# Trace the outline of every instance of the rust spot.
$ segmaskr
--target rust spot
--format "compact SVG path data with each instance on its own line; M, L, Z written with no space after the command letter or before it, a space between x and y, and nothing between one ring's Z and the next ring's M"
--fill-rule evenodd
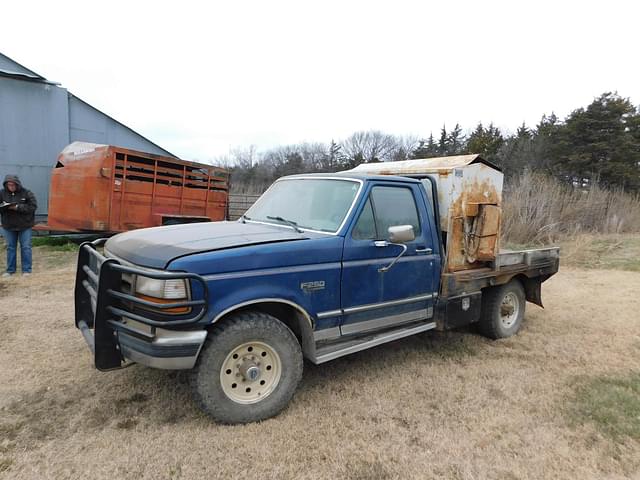
M501 194L488 179L478 181L464 182L461 193L457 199L451 204L448 214L450 218L449 227L447 234L447 260L446 271L451 272L481 267L495 259L498 253L498 242L500 230L501 206Z

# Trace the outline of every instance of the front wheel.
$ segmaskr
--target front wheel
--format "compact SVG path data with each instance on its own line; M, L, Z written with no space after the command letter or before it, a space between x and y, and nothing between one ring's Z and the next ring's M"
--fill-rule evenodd
M479 329L482 334L490 338L495 339L506 338L516 334L520 328L524 317L526 301L524 289L521 282L517 280L512 280L504 285L487 289L483 291L482 298L482 309L481 318L478 324Z
M295 336L287 326L272 316L261 312L243 312L225 320L221 325L216 325L208 338L191 378L196 397L204 410L219 422L232 424L259 421L277 415L288 405L302 376L303 362L300 346Z

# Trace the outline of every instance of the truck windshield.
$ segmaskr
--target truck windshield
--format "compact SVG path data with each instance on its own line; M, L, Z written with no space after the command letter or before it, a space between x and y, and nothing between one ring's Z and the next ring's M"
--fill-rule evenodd
M268 189L246 213L245 219L249 220L281 225L290 225L294 222L298 228L331 233L336 233L339 229L354 201L361 184L354 180L302 178L280 179Z

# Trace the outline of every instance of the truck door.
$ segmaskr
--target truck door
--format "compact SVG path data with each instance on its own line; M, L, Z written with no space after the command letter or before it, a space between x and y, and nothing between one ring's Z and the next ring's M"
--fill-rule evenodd
M431 227L434 219L429 217L419 184L402 184L387 182L370 186L366 201L361 207L351 228L347 233L344 246L341 291L342 312L341 335L363 333L427 319L433 317L433 308L439 282L439 261L438 250L434 243ZM396 225L413 225L416 240L406 243L407 251L389 271L381 272L381 268L389 265L403 250L397 245L377 246L376 241L387 239L387 228Z

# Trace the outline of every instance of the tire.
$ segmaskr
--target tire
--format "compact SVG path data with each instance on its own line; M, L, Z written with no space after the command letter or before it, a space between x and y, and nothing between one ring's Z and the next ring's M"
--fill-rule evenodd
M490 338L495 339L506 338L515 335L521 327L525 311L526 301L524 289L520 281L516 280L512 280L506 284L498 287L490 288L484 291L482 297L482 305L481 318L478 324L479 332Z
M195 396L202 409L218 422L232 424L255 422L275 416L288 405L302 377L303 363L301 348L295 336L287 326L272 316L265 313L249 311L237 314L225 320L211 331L191 376L191 381Z

